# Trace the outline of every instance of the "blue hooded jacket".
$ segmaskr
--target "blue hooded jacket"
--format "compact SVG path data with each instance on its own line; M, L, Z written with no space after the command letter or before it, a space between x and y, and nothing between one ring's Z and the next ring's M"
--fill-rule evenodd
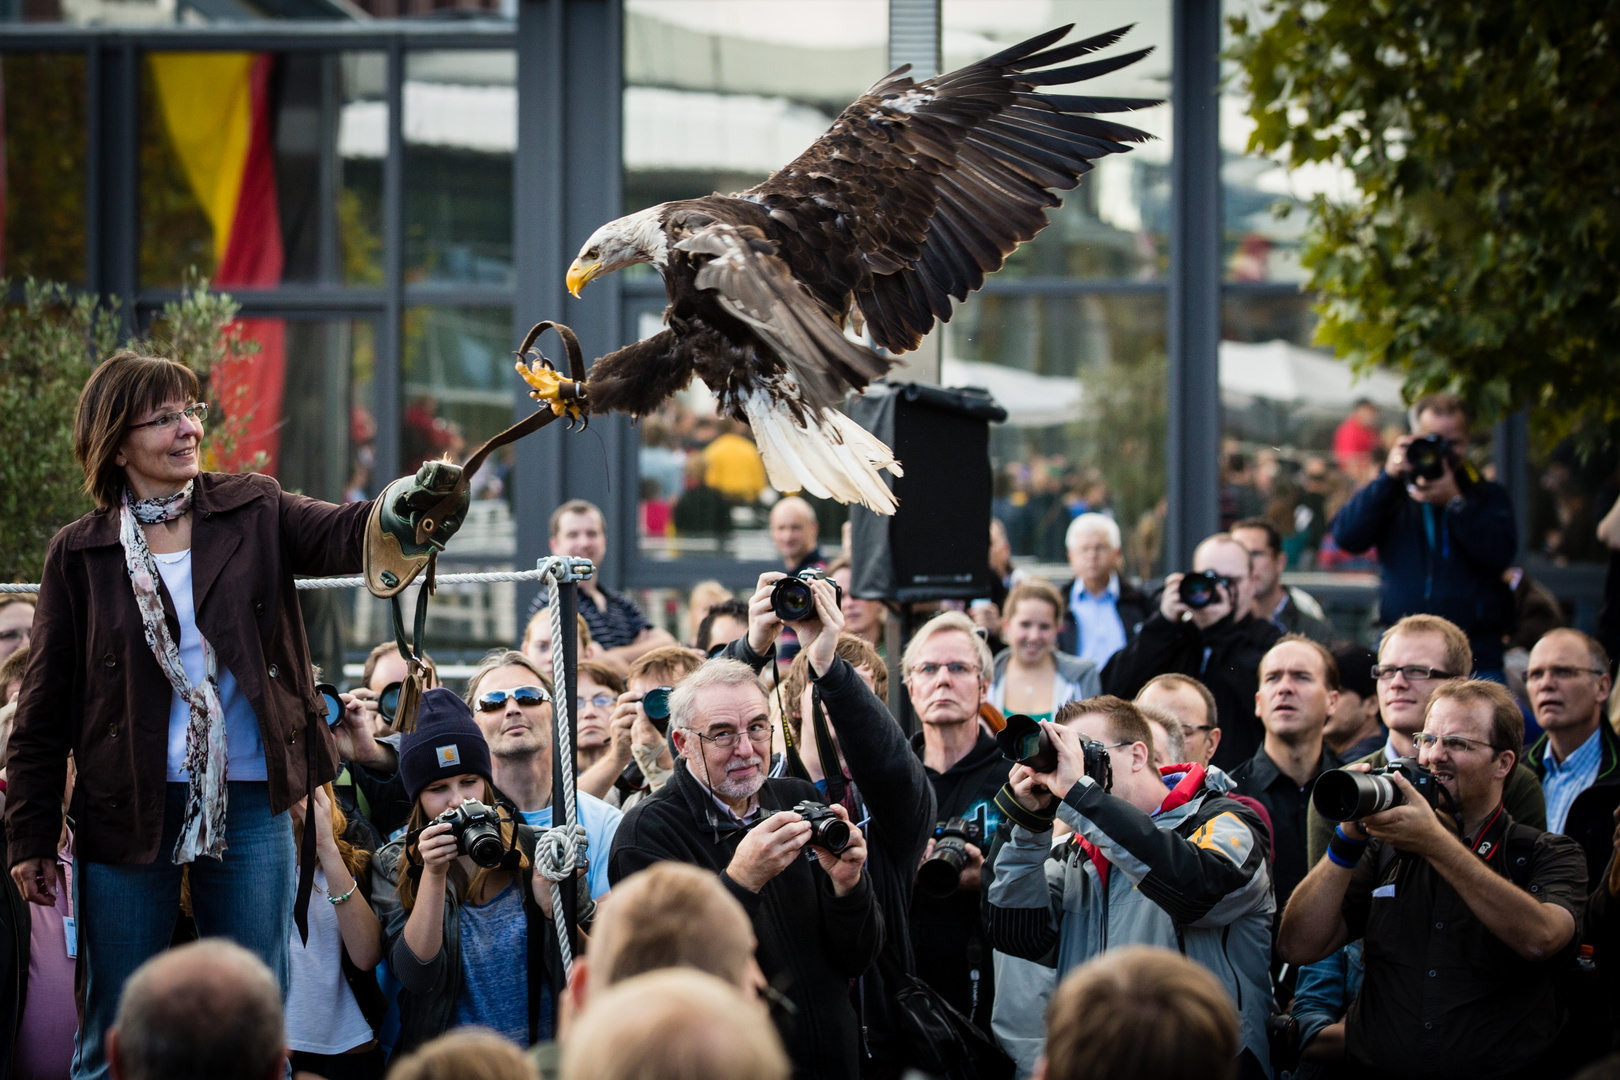
M1510 497L1502 486L1482 479L1467 484L1462 502L1457 507L1419 503L1407 496L1403 482L1382 472L1349 500L1333 519L1330 532L1343 550L1356 554L1376 546L1381 567L1380 620L1386 626L1409 614L1434 614L1454 622L1469 636L1477 671L1501 670L1503 660L1502 636L1512 628L1512 596L1502 577L1517 552L1517 529Z

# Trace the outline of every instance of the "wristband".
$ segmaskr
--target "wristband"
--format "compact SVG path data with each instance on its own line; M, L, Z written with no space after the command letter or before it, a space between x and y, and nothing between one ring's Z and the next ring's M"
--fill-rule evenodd
M1046 832L1052 829L1052 822L1055 817L1059 800L1054 798L1050 806L1042 810L1030 810L1018 801L1009 783L1004 785L997 794L994 800L995 805L1002 815L1014 823L1034 833Z
M1368 840L1356 841L1346 835L1341 826L1335 829L1335 833L1330 839L1326 853L1336 866L1354 870L1368 845Z
M328 896L328 902L335 907L344 903L349 900L358 888L358 883L354 882L349 890L340 896Z

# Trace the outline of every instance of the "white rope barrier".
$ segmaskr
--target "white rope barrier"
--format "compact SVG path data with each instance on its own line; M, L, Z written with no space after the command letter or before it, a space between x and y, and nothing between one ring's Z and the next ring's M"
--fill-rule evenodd
M545 580L552 572L548 569L518 571L498 571L437 574L436 583L441 586L493 582L507 582ZM301 590L326 590L364 587L366 581L361 575L323 578L296 578L296 587ZM38 583L0 583L0 594L7 593L38 594L40 587Z
M573 753L562 753L558 761L562 784L562 815L557 814L554 799L553 826L538 835L533 868L550 883L552 914L565 979L571 972L573 956L562 904L562 883L571 882L575 866L582 865L588 849L588 837L577 813L574 757ZM557 731L557 751L573 747L571 713L574 703L567 691L560 583L567 581L578 581L591 575L594 568L588 560L562 557L542 559L535 572L550 583L550 619L552 632L553 708Z

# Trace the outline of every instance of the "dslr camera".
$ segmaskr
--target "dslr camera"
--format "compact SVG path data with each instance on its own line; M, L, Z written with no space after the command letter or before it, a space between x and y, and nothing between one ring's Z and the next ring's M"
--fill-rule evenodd
M477 800L468 800L436 817L429 825L449 823L451 835L456 838L458 854L469 856L477 866L486 869L493 869L499 866L505 857L507 846L502 836L500 816L495 809Z
M810 583L819 580L831 580L835 595L835 603L842 603L842 592L836 581L831 579L822 570L810 569L796 575L779 579L772 588L771 597L772 610L778 618L785 622L796 622L815 617L817 611Z
M825 804L804 800L795 805L791 810L812 826L808 843L821 847L835 855L841 853L849 844L851 837L850 827L847 822L840 818Z
M1409 483L1417 479L1433 482L1442 478L1448 465L1455 465L1455 454L1448 439L1438 434L1428 434L1411 440L1405 451L1405 466L1401 478Z
M916 879L916 886L924 895L937 900L947 899L957 891L961 872L968 860L965 848L970 843L983 849L986 826L985 807L981 804L974 819L955 817L937 824L933 834L935 845L933 853L919 868Z
M1430 807L1438 808L1443 788L1432 772L1421 766L1416 758L1397 758L1384 768L1365 772L1343 769L1330 770L1319 777L1312 792L1312 802L1325 819L1336 822L1355 820L1390 809L1403 802L1403 796L1392 779L1395 774L1403 775Z
M1032 718L1022 713L1007 718L1004 728L996 736L996 740L1006 758L1039 773L1049 773L1056 769L1058 760L1057 751L1046 731ZM1112 764L1106 748L1100 743L1090 739L1082 741L1082 751L1085 771L1105 792L1112 791Z
M1230 590L1233 584L1232 579L1213 570L1186 572L1181 579L1178 590L1179 599L1188 609L1201 610L1221 600L1221 588Z

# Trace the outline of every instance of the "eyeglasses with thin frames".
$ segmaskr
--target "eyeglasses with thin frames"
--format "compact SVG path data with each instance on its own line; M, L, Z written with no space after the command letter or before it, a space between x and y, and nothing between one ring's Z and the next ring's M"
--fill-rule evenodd
M748 725L745 732L726 732L713 736L698 732L693 732L699 739L711 743L718 749L729 751L735 748L744 734L753 744L768 744L772 735L774 726L771 722L757 721Z
M167 412L150 421L130 425L129 430L137 430L150 427L164 432L174 429L182 416L199 424L205 422L209 411L209 406L205 403L198 402L183 410Z
M1561 682L1570 681L1581 675L1589 675L1600 677L1608 673L1606 669L1597 667L1589 668L1561 666L1548 666L1528 669L1525 673L1525 682L1536 682L1548 678Z
M1449 753L1463 753L1475 748L1484 749L1494 754L1496 752L1489 743L1460 736L1452 735L1441 736L1426 732L1419 732L1414 735L1414 741L1421 749L1432 749L1437 745L1441 746Z

